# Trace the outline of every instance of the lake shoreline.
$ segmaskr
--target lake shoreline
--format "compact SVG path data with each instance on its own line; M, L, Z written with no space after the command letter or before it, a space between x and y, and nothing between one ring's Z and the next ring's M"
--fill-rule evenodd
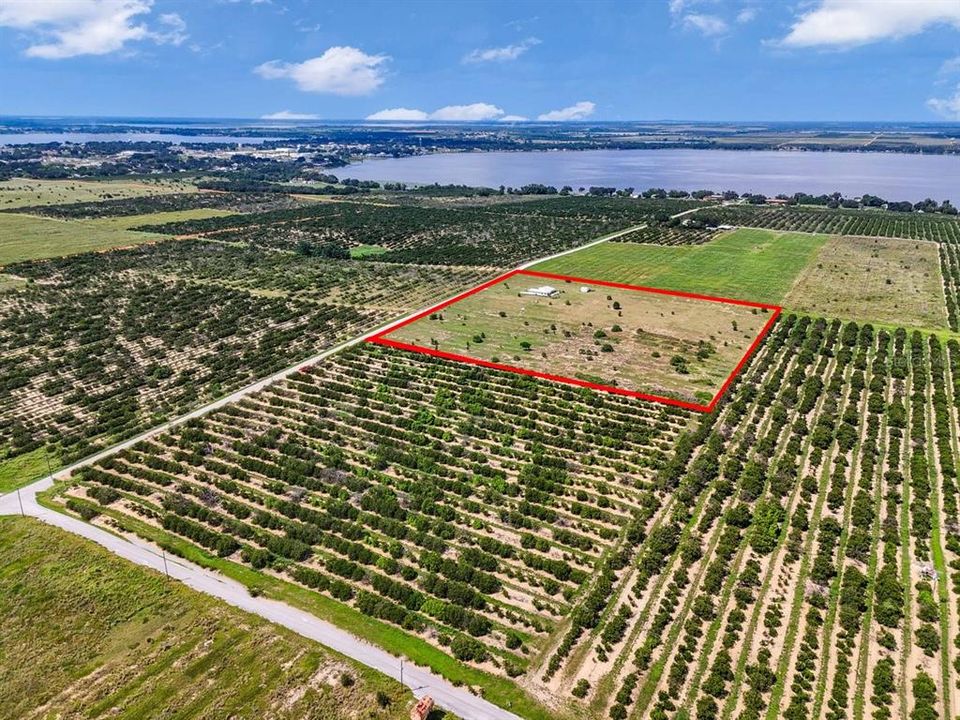
M418 184L462 184L493 187L539 183L559 187L567 184L575 189L597 186L643 189L654 187L692 191L701 189L734 190L740 193L760 193L770 196L800 192L815 194L839 192L850 197L870 193L887 199L916 202L928 198L960 202L960 155L872 151L770 150L710 149L542 150L452 151L397 158L368 158L341 169L341 174L355 179Z

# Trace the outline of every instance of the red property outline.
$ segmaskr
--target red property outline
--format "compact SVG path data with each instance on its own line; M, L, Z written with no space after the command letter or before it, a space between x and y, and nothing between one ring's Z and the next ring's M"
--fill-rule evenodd
M736 299L577 277L523 269L514 269L390 326L367 338L367 342L442 358L543 379L646 400L706 413L712 412L720 399L764 338L782 311L782 306ZM664 396L644 393L614 386L601 384L570 377L551 374L416 345L391 340L386 337L397 330L517 275L522 275L568 282L572 282L729 304L769 310L773 313L707 406Z

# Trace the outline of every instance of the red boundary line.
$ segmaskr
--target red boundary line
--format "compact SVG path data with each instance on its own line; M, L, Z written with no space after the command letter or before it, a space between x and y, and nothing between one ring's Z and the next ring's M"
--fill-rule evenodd
M367 339L367 342L489 368L641 399L701 412L712 412L723 395L772 327L782 311L782 306L723 297L569 276L530 270L515 269L448 299L395 324L390 325ZM771 310L772 314L708 405L693 403L665 396L656 395L533 370L391 340L386 337L397 330L519 274L535 277L652 293Z

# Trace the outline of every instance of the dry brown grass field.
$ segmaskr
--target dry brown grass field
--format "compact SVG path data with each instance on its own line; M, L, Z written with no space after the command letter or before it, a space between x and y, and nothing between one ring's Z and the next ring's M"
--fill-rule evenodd
M820 248L817 254L801 273L783 304L791 309L846 319L940 329L948 328L937 242L891 238L868 238L835 236Z
M49 180L22 178L15 178L10 180L0 181L0 209L6 210L19 207L70 203L155 195L167 193L181 193L195 190L194 186L188 183L175 180L119 180L115 181L70 179L66 180Z
M514 276L389 334L388 339L550 374L593 381L642 392L676 397L692 401L710 401L770 317L766 311L740 305L522 275ZM557 289L557 297L536 297L524 293L543 284Z

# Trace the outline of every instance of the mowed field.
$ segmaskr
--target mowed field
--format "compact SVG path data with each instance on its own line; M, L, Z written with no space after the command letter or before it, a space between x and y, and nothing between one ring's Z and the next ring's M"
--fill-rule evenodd
M45 180L20 178L0 182L0 210L7 210L21 207L95 201L172 193L194 192L195 187L189 183L167 180L119 180L115 181L95 180L88 181L72 179L66 180Z
M786 297L797 277L827 240L827 236L751 229L739 229L698 246L669 246L608 242L536 265L534 270L588 278L778 304Z
M1 518L0 531L0 717L20 719L102 717L138 719L147 717L206 718L357 718L406 719L412 698L399 684L342 658L303 638L234 609L116 557L92 543L31 519Z
M97 251L163 240L165 236L152 233L136 232L127 229L150 223L156 224L205 218L230 214L226 210L202 208L190 210L84 220L66 220L15 213L0 213L0 266L22 261L63 256L84 252Z
M647 393L706 403L711 400L769 318L767 311L750 307L584 283L573 283L520 274L483 290L387 335L390 340L565 377L575 378ZM523 295L528 289L547 284L560 294L555 298Z
M937 329L948 329L937 242L888 238L837 237L830 239L801 273L784 303L790 309L838 318Z

